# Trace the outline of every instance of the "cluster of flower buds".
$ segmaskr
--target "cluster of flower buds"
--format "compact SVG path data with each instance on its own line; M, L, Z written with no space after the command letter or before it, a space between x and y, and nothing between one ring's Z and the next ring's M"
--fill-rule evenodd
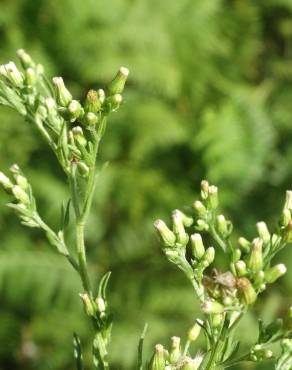
M157 344L155 347L154 353L150 362L149 366L149 370L172 370L176 369L185 370L198 370L203 359L203 355L199 353L193 358L190 357L187 352L189 346L192 342L196 341L200 333L201 326L196 323L189 331L186 346L183 350L181 344L181 340L179 337L175 336L171 338L171 345L169 350L165 349L162 344Z

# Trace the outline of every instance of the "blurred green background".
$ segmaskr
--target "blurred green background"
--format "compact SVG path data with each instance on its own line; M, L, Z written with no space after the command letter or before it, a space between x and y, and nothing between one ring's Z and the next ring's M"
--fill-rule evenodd
M49 76L62 75L76 98L83 99L88 88L103 87L122 64L129 67L131 72L123 106L112 118L102 147L100 165L105 161L111 162L100 178L88 227L87 241L92 276L98 278L103 271L112 270L110 298L115 316L111 354L113 369L134 369L137 342L145 321L150 323L145 345L147 354L155 342L167 344L171 335L183 336L200 313L191 288L180 272L166 262L159 248L152 225L155 218L167 218L171 210L191 204L198 194L200 180L205 178L219 186L221 203L227 215L234 220L237 235L255 236L255 221L266 220L272 228L283 204L285 188L292 188L292 0L177 0L0 0L0 64L15 58L15 49L23 47L45 66ZM62 258L55 254L37 231L24 230L5 204L7 197L0 193L0 370L73 370L71 338L74 330L79 333L89 354L91 333L83 317L78 295L82 289L74 273ZM35 131L9 109L0 108L0 168L4 170L16 161L31 179L43 216L57 228L61 201L66 197L66 186L56 161ZM288 248L278 258L287 264L290 272L260 299L254 310L243 323L240 333L243 343L248 344L257 334L256 319L259 315L268 321L283 313L291 301L292 253ZM273 369L267 363L259 367L252 365L240 369Z

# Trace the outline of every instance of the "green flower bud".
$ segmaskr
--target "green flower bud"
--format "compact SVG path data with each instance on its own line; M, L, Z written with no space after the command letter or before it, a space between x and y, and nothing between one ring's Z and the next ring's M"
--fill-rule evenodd
M195 258L200 260L204 255L205 254L205 250L202 239L201 235L197 233L191 235L191 239L192 253Z
M55 116L57 113L57 109L56 104L54 99L50 97L49 97L45 99L45 106L49 115Z
M263 257L262 252L263 240L259 238L255 238L252 243L250 255L248 262L248 267L254 272L256 272L262 269L263 263Z
M220 303L216 301L209 299L208 299L201 305L202 311L206 314L220 314L224 312L224 306Z
M213 314L212 317L212 323L213 327L218 328L222 323L224 318L224 314L220 313L216 314ZM225 304L225 301L224 303L227 307L229 304Z
M80 116L81 112L81 107L82 109L80 102L76 100L72 100L69 104L68 106L68 110L70 117L70 121L73 122Z
M263 241L266 244L270 242L271 235L270 235L269 231L265 222L258 222L256 225L258 233L260 237Z
M283 208L285 209L292 210L292 190L287 190L286 193L286 197L285 201L284 206Z
M91 299L87 293L80 293L79 295L83 303L85 311L88 316L95 316L96 311L94 305L94 304Z
M58 104L59 104L64 107L67 107L72 100L72 96L68 89L67 89L65 85L62 77L54 77L52 80L55 87L57 98Z
M165 352L164 348L161 344L157 344L155 347L155 352L150 365L150 370L165 370Z
M116 111L119 107L122 102L122 95L118 94L114 94L116 95L113 95L108 98L107 99L107 103L110 111Z
M174 247L175 245L176 238L174 233L168 228L164 221L160 220L157 220L154 222L154 226L157 231L158 235L160 238L163 244L167 247Z
M213 186L209 186L208 193L208 199L207 197L208 203L211 209L216 209L218 206L218 188L216 186L212 185Z
M185 357L183 360L182 364L179 368L179 369L184 370L197 370L199 367L202 361L202 357L200 355L200 357L193 359L189 357Z
M125 84L129 74L129 70L127 68L123 67L121 67L118 72L117 74L109 85L109 87L108 88L111 95L117 94L121 94L123 92Z
M194 202L193 207L194 208L196 212L199 217L203 217L206 216L207 212L207 210L205 206L204 206L202 202L197 200L197 201Z
M289 210L286 208L284 208L282 212L281 218L280 220L280 224L285 227L288 225L291 220L291 214L290 210Z
M218 215L216 218L216 225L219 232L222 236L227 236L228 234L228 226L225 218L224 215Z
M208 198L209 192L209 185L208 181L204 180L202 180L201 183L201 195L202 199L206 200Z
M20 60L22 67L25 69L33 67L35 67L35 63L33 61L31 57L25 50L21 49L20 48L17 52L17 54Z
M19 87L23 85L24 79L22 74L17 68L14 62L9 62L8 64L2 65L0 67L0 76L2 76L6 78L10 83L16 87Z
M25 192L28 188L28 182L26 178L24 176L20 175L15 175L16 184L19 185Z
M2 172L0 172L0 184L5 188L3 189L10 190L11 190L13 186L13 185L9 178Z
M285 265L283 264L279 264L270 268L270 269L266 271L264 276L267 283L273 283L278 279L285 274L287 270Z
M192 342L196 341L196 340L199 336L201 330L201 326L196 322L194 326L188 331L188 340Z
M105 93L103 89L99 89L97 92L97 94L98 98L102 105L104 103L105 99Z
M25 72L25 80L26 84L30 86L34 86L37 80L37 77L34 69L32 68L28 68Z
M101 102L99 98L98 93L94 90L89 90L86 97L85 104L85 108L86 112L89 112L96 113L100 111L102 103Z
M239 261L235 262L235 266L238 276L240 276L241 277L246 275L247 273L246 263L242 260L237 260Z
M85 178L86 177L87 177L89 173L89 169L87 165L83 162L79 161L77 164L77 168L78 172L81 176Z
M73 127L72 130L71 129L75 141L77 141L80 145L85 146L87 142L84 136L82 128L79 126L75 126L77 127Z
M169 356L169 360L171 364L175 364L179 359L181 357L181 353L180 338L176 336L173 336L171 339L171 348Z
M183 224L186 227L190 227L193 223L193 218L186 215L182 212L179 210L177 210L173 211L179 214L180 214Z
M98 121L98 119L97 115L91 112L88 112L85 116L85 123L89 126L95 126Z
M176 236L177 242L183 245L185 245L188 243L189 237L187 233L185 231L182 214L180 211L176 210L172 212L173 225L173 229L174 233Z
M96 300L97 308L100 313L104 312L106 309L106 307L104 299L101 297L97 297Z
M245 303L249 305L255 302L257 295L255 290L253 286L249 280L245 277L240 277L242 278L237 279L237 288L239 289L240 293L242 293Z
M198 219L197 222L196 229L199 231L207 231L209 228L209 226L206 221L202 220L203 219Z
M215 256L215 249L213 247L209 247L206 251L203 257L203 262L205 263L205 267L206 267L213 263Z
M244 252L249 253L251 245L251 244L248 240L243 237L240 237L238 240L238 242L241 248Z
M12 188L12 192L16 199L25 205L29 204L30 202L29 196L27 194L19 185L14 185Z
M16 164L12 164L14 165L10 166L9 170L15 175L21 174L20 173L20 169L18 165Z
M241 250L238 248L234 248L236 249L232 250L232 262L234 263L240 259L241 255Z

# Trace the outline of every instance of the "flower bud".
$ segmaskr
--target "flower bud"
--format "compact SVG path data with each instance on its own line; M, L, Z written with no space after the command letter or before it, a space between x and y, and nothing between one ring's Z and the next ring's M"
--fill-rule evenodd
M210 209L216 209L218 206L218 188L216 186L212 185L213 186L209 186L208 193L208 198L207 198L209 206L212 208Z
M50 97L49 97L45 99L45 106L49 115L56 115L57 110L55 109L57 109L56 104L54 99Z
M263 243L262 239L258 238L255 238L252 243L250 255L248 262L248 267L254 272L261 270L263 265L263 260L262 249Z
M34 69L32 68L28 68L25 72L25 80L26 84L30 86L34 86L37 80L37 77Z
M218 215L216 218L216 225L219 232L222 236L227 236L228 234L228 226L225 218L224 215Z
M154 226L163 244L168 247L174 247L175 245L176 238L174 233L168 228L164 221L160 220L157 220L154 222Z
M199 231L207 231L209 228L209 226L206 221L202 220L203 219L198 219L197 222L196 229Z
M62 106L65 107L67 107L72 100L72 96L68 89L67 89L65 85L62 77L54 77L52 80L55 87L57 98L58 103Z
M0 75L1 75L11 82L11 84L15 86L15 87L19 87L23 85L24 79L22 74L17 68L14 62L9 62L8 64L2 65L0 67Z
M26 178L24 176L20 175L15 175L16 184L19 185L25 192L28 188L28 182Z
M122 95L118 94L114 94L116 95L113 95L108 98L107 99L108 106L110 111L116 111L119 107L122 102Z
M238 240L238 242L241 248L244 252L249 253L251 245L251 244L248 240L243 237L240 237Z
M243 296L245 303L249 305L255 302L257 295L252 284L251 283L246 277L242 277L238 279L237 280L237 286L239 290L243 295Z
M291 220L291 213L289 209L285 208L284 208L282 212L280 220L280 224L285 227L288 225Z
M19 49L17 52L17 54L20 60L21 64L24 69L27 69L35 66L35 64L32 59L30 55L24 50L23 49Z
M236 248L232 250L232 262L234 263L240 259L241 255L241 250L238 248Z
M185 230L183 222L183 218L181 212L177 210L176 210L172 212L173 225L173 229L174 233L176 236L177 242L183 245L185 245L188 243L189 237Z
M222 323L224 318L224 314L223 313L219 313L217 314L213 314L212 317L212 326L216 328L218 328ZM225 306L229 306L228 305L227 303L226 305L224 301Z
M70 121L73 122L80 116L81 112L81 105L78 100L73 100L69 103L68 107L68 111L70 116Z
M208 299L201 305L202 311L206 314L220 314L224 312L224 306L220 303L216 301L209 299Z
M83 303L85 311L88 316L94 316L96 312L94 305L91 299L87 293L80 293L79 295Z
M173 211L177 213L181 215L180 216L182 220L184 226L186 227L190 227L193 223L193 218L186 215L182 212L179 210L177 210Z
M191 236L191 241L192 251L193 255L195 258L200 260L204 255L205 254L205 250L202 239L201 235L197 233L196 233L192 235Z
M91 112L88 112L85 116L85 123L89 126L95 126L98 121L98 119L97 115Z
M197 200L197 201L194 202L193 207L194 208L196 212L199 217L203 217L207 214L207 210L205 206L204 206L202 202Z
M129 70L127 68L123 67L121 67L118 72L117 74L109 85L108 89L110 94L112 95L116 94L120 94L123 92L125 84L129 74Z
M175 364L179 359L181 357L181 353L180 338L176 336L173 336L171 339L171 348L169 356L169 360L171 364Z
M99 89L97 92L97 94L98 98L102 105L104 103L105 99L105 93L103 89Z
M204 180L202 180L201 183L201 196L203 200L204 198L204 200L208 198L209 189L209 185L208 181Z
M197 339L199 335L201 330L201 326L196 322L194 326L188 331L188 340L192 342L197 340L195 339Z
M197 370L199 367L202 361L202 357L201 356L198 358L193 359L189 357L185 357L183 360L182 364L179 368L179 369L184 370Z
M106 309L106 307L104 299L101 297L97 297L99 298L96 298L97 307L99 312L101 313L105 311Z
M240 276L241 277L246 275L247 273L246 263L242 260L237 260L239 261L235 262L235 266L238 276Z
M155 352L150 364L150 370L165 370L165 352L164 348L161 344L157 344L155 347Z
M278 279L285 274L287 270L285 265L283 264L279 264L272 267L268 270L265 273L265 279L267 283L273 283Z
M30 203L30 201L29 197L25 191L18 185L14 185L12 188L12 192L16 199L22 203L26 205Z
M213 247L209 247L206 251L203 257L204 266L206 267L213 263L215 256L215 249Z
M287 190L286 193L286 197L285 201L284 206L283 208L285 209L292 210L292 190Z
M13 185L9 178L2 172L0 172L0 184L5 188L3 189L10 190L11 190L13 186Z
M84 136L82 128L80 126L76 126L71 129L75 141L78 141L79 144L83 146L85 146L87 142Z
M77 168L78 172L81 176L85 178L86 177L87 177L89 173L89 169L87 165L83 162L79 161L77 164Z
M101 107L101 102L98 95L97 91L93 90L89 90L86 97L85 104L85 110L88 112L96 113L100 111Z
M270 242L271 235L270 235L269 231L265 222L258 222L256 225L258 233L260 237L263 241L266 244Z

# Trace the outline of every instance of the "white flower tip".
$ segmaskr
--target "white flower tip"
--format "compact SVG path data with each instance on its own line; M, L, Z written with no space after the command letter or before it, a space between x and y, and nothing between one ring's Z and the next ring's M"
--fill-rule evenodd
M124 77L128 77L129 73L129 69L125 67L121 67L119 71Z

